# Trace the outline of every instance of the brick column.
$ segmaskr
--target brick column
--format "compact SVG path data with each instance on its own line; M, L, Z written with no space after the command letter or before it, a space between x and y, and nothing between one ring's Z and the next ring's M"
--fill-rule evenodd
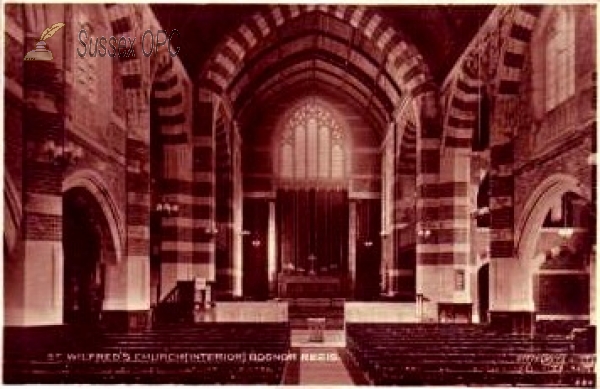
M441 231L438 242L441 251L448 254L448 261L447 265L452 267L452 277L448 279L448 297L450 302L461 303L472 303L470 278L471 270L470 266L471 244L471 225L469 189L471 178L470 168L471 160L471 146L467 148L446 148L442 157L438 215ZM463 283L458 283L459 271L462 273Z
M22 61L22 79L23 93L23 103L21 107L22 128L13 128L14 133L22 136L23 151L19 154L22 159L19 164L22 168L22 209L21 232L22 242L18 242L10 262L5 257L5 326L27 326L58 325L63 323L63 276L64 266L62 236L62 195L63 165L54 161L44 149L45 143L52 140L57 147L65 146L65 94L64 29L52 38L53 61ZM32 4L21 5L24 14L22 35L21 53L15 58L21 62L25 54L34 48L43 30L52 23L47 20L65 20L65 6L42 7Z
M215 243L214 236L210 234L210 229L215 227L215 145L214 127L215 109L216 103L211 92L199 91L193 95L194 102L193 143L193 180L192 189L195 205L194 210L193 255L192 259L194 276L202 277L210 281L216 281L215 256Z
M150 302L150 213L151 209L150 186L150 123L149 102L144 90L145 82L143 75L149 73L148 62L140 60L143 56L138 45L135 56L124 57L115 62L113 66L120 73L123 90L126 96L127 133L126 146L126 190L127 194L126 215L126 248L123 261L114 266L107 267L105 295L103 310L103 320L108 327L124 329L137 329L146 327ZM135 18L135 6L107 4L106 6L113 33L128 36L139 36L139 20Z
M158 193L153 196L157 200L177 205L179 209L177 213L172 215L163 215L160 228L161 248L160 256L161 264L161 299L176 286L177 281L188 281L193 279L193 236L194 198L192 194L192 183L193 179L192 166L191 125L191 115L184 111L191 96L191 92L183 88L180 77L172 72L168 72L160 79L154 81L152 104L156 104L158 112L157 118L161 133L154 134L151 142L160 142L162 148L163 164L159 171L151 173L157 183Z
M531 286L530 272L526 268L527 264L517 258L514 246L514 227L515 223L514 208L514 194L515 182L513 170L514 154L514 144L513 135L516 130L516 125L512 117L517 114L519 101L515 98L498 96L494 108L495 114L491 134L490 204L490 315L492 323L496 322L508 330L525 329L529 326L533 310L533 297L530 292Z
M233 199L232 203L233 213L233 254L233 288L232 292L234 297L241 297L243 294L243 240L242 232L243 212L242 208L243 202L243 187L241 161L241 145L242 141L239 132L239 128L237 123L233 123L232 134L232 163L233 167L232 171L233 179L232 195Z
M216 248L215 261L217 282L215 292L228 297L233 296L234 279L233 246L233 163L231 145L231 130L232 124L224 122L226 119L222 117L223 121L218 124L216 129L215 172L215 215L218 232L216 238Z
M415 291L415 265L414 258L411 258L416 243L415 224L415 204L416 178L414 172L411 174L405 170L400 170L396 172L394 185L393 240L394 249L392 267L390 270L390 279L393 292L405 298L409 298L414 297Z
M12 277L18 276L18 281L10 280L11 287L6 296L6 325L24 326L63 324L63 271L64 266L62 236L62 183L64 166L60 163L54 163L47 153L43 152L45 142L52 140L57 147L64 146L65 138L63 93L64 85L64 75L62 59L62 47L55 43L52 48L55 61L49 62L24 62L24 80L25 102L23 110L23 137L25 148L23 155L23 242L22 255L18 255L10 273ZM39 37L27 36L24 49L28 50L36 44Z
M356 282L356 262L357 252L356 248L358 236L357 233L357 206L356 201L350 199L349 204L349 236L348 259L348 273L349 277L348 282L348 296L354 297Z
M447 288L448 274L452 272L452 256L440 251L442 247L437 243L445 238L446 232L439 223L439 199L441 190L439 186L440 160L440 141L441 127L435 113L435 107L430 107L431 101L423 94L416 97L414 105L419 116L416 149L417 153L416 182L417 193L416 204L416 229L417 233L416 244L416 293L422 296L424 300L421 319L426 321L437 320L437 303L441 300L446 300L450 298ZM429 231L428 235L419 236L419 231Z

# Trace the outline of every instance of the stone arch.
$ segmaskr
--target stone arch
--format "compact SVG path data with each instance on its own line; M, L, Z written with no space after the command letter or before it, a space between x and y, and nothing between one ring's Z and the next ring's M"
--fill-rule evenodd
M235 76L244 66L244 59L252 49L258 45L262 40L266 39L280 26L290 20L311 12L322 12L343 21L360 30L366 38L374 40L386 59L387 67L395 80L404 87L404 92L415 96L430 86L431 79L427 68L416 48L399 33L382 17L376 13L370 12L363 6L329 5L277 5L272 7L267 11L258 12L239 27L235 32L231 33L215 51L212 57L200 74L200 79L208 82L208 86L220 96L226 90L228 85Z
M516 226L515 244L516 254L520 260L527 260L533 258L541 227L550 205L566 192L573 192L590 201L592 197L591 189L587 188L574 177L563 174L556 174L547 178L533 191L524 207L521 218Z
M543 8L538 5L518 5L506 7L499 7L491 15L478 38L469 47L467 53L462 59L450 84L444 122L445 134L443 142L446 147L465 149L471 147L472 137L478 113L482 90L487 90L490 94L507 97L518 95L521 81L521 73L525 64L526 53L537 21Z
M63 183L63 193L77 187L86 189L94 198L100 207L108 225L111 242L114 248L114 258L111 258L115 264L122 260L124 253L124 247L125 237L123 217L119 211L105 182L98 172L88 169L76 171L65 179Z
M150 94L154 92L153 98L158 107L161 124L168 124L173 125L185 123L185 113L184 86L180 74L182 69L175 69L175 61L164 46L159 52L152 54L148 60L141 51L141 45L135 45L136 52L134 58L124 58L119 61L115 73L120 74L122 86L127 97L125 101L127 114L135 120L135 115L148 106ZM142 28L148 28L148 22L156 31L158 23L148 8L141 9L137 4L105 4L114 36L126 35L142 37Z

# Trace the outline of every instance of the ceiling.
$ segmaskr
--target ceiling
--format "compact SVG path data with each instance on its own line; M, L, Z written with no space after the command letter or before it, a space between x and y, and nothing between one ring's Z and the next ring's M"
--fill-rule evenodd
M391 5L371 7L385 17L400 31L410 38L422 54L437 82L441 83L461 53L493 9L494 5ZM179 55L190 76L194 78L203 63L208 59L215 48L227 34L233 31L244 21L258 11L267 9L270 5L244 4L152 4L151 6L162 26L169 30L176 28L180 31L182 38L182 48Z
M381 64L386 60L373 43L360 34L355 34L351 26L322 13L312 13L282 25L275 36L254 48L252 53L244 58L241 70L230 80L226 91L240 120L249 120L275 99L320 88L330 95L338 94L345 102L352 102L376 128L383 129L402 93L402 87ZM440 85L463 51L493 9L493 5L429 5L370 6L368 11L378 13L403 36L415 46L429 69L434 82ZM224 4L190 5L153 4L151 6L162 26L168 30L177 29L181 35L179 56L191 78L197 80L200 72L207 63L214 51L227 35L259 11L267 11L270 5Z

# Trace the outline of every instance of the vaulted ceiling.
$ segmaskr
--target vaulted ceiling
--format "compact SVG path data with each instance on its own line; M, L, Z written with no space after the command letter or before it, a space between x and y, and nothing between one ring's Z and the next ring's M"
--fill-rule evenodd
M243 121L266 107L272 101L292 94L313 93L319 90L335 95L357 108L375 127L383 128L402 95L402 85L384 67L387 53L376 47L375 43L345 21L321 12L313 12L288 21L254 47L244 59L240 68L227 83L225 92L233 105L239 120ZM440 84L494 7L490 5L468 6L399 6L368 7L368 12L378 14L401 35L402 39L413 44L428 68L434 83ZM163 27L169 30L177 28L181 34L181 50L179 55L191 78L197 80L217 47L243 23L249 21L258 12L268 13L269 5L177 5L153 4L152 8Z

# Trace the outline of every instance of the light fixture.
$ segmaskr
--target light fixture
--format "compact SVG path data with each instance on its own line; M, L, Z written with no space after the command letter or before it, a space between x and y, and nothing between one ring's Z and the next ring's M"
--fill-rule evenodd
M427 229L422 229L418 231L417 234L420 237L426 239L431 236L431 230Z
M470 213L473 215L471 216L475 218L486 215L490 213L490 210L488 206L480 208L474 210Z
M373 241L371 240L367 240L363 243L365 247L372 247L373 245Z
M572 227L566 227L566 226L558 229L558 232L557 232L560 237L564 239L568 239L571 238L574 233L574 231Z
M161 215L162 216L172 216L178 213L179 211L179 207L177 204L164 201L158 203L155 207L155 211Z
M214 235L218 234L218 230L215 225L214 223L210 223L212 224L204 229L205 234L210 235Z
M256 238L251 241L252 246L256 248L261 246L262 243L260 239Z
M568 224L567 219L567 203L568 199L566 193L561 199L561 207L563 223L563 226L559 228L557 232L560 237L566 240L571 238L574 232L573 228L567 225Z
M65 145L57 145L54 140L47 140L44 144L42 150L43 154L47 155L48 159L51 163L65 167L76 164L83 155L83 150L81 147L70 142Z

